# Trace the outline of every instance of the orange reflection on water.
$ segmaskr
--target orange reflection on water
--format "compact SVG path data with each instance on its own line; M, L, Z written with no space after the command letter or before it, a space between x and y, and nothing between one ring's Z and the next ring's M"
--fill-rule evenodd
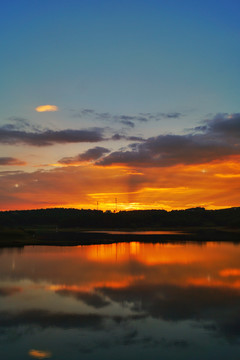
M99 262L123 262L128 261L131 256L136 256L139 254L140 248L140 243L136 242L132 242L130 243L117 243L105 245L105 244L100 245L96 245L87 247L86 255L89 260L91 260Z
M202 254L202 252L198 252L196 246L185 246L185 244L159 244L161 243L154 244L134 242L128 243L106 244L90 246L86 248L86 256L88 260L107 263L110 262L126 262L132 259L134 259L139 262L150 265L157 264L169 264L173 263L177 264L207 261L206 256L212 258L214 254ZM212 245L210 244L206 246L212 247Z
M191 278L187 279L186 285L191 285L199 287L216 287L229 288L240 289L240 280L238 281L231 282L220 280L210 276L208 276L204 278Z
M229 268L231 269L225 269L220 271L220 276L225 277L236 276L240 276L240 269L233 269Z
M220 246L216 243L208 243L203 245L191 244L150 244L133 242L133 243L125 243L106 245L89 246L86 250L86 255L89 261L98 263L109 264L109 267L114 269L114 263L127 264L140 264L144 267L138 271L143 271L144 276L127 279L131 282L144 280L146 282L170 283L183 286L224 287L239 288L240 283L236 277L240 275L240 269L236 268L231 269L229 265L234 261L238 263L238 259L239 247L234 246L230 243L224 243ZM115 288L124 286L120 279L116 278L117 281L112 283ZM106 274L106 279L105 284L107 284L107 278L111 277L111 273ZM99 287L96 282L94 287Z
M143 274L138 276L127 276L123 278L125 279L113 281L109 280L104 281L96 281L90 282L86 285L54 285L46 286L45 289L50 291L57 292L55 291L66 290L73 292L71 293L78 292L85 292L92 291L92 289L99 288L107 287L115 289L129 287L134 281L143 280L144 278Z
M133 242L126 243L94 245L74 247L26 247L18 257L15 253L15 266L11 274L17 279L28 279L33 282L20 284L24 287L18 296L24 307L24 291L32 291L36 284L42 285L45 290L50 292L67 291L74 293L81 292L89 292L104 288L120 289L135 286L155 284L168 284L186 287L190 286L205 287L222 287L239 289L240 273L239 261L240 255L240 246L229 243L209 243L200 245L195 243L181 244L157 244ZM0 269L1 275L5 277L12 261L12 255L4 252L1 256ZM9 296L12 291L6 292L10 285L4 283L0 288L0 292ZM11 285L11 289L15 289L17 285L14 281Z
M51 353L47 351L43 351L34 349L30 349L28 354L30 354L28 355L34 358L40 359L44 359L52 357L52 354Z

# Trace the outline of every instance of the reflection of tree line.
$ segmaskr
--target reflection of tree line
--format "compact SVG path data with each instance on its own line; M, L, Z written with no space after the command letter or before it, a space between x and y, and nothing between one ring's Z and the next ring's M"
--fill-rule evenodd
M84 210L57 208L53 209L26 210L20 211L5 211L0 212L0 226L36 226L41 225L63 227L102 228L130 228L134 229L148 227L154 228L165 227L173 227L203 226L210 227L225 226L233 228L240 228L240 207L220 210L207 210L199 207L197 208L182 210L176 210L168 212L164 210L146 210L122 211L115 213L108 211L104 212L99 210Z

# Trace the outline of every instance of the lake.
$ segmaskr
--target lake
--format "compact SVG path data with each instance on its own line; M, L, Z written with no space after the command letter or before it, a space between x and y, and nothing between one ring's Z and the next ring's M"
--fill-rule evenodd
M21 249L0 249L0 358L9 360L34 359L102 359L107 360L124 359L195 359L240 359L240 246L229 243L148 244L134 242L105 245L98 245L71 247L56 247L28 246Z

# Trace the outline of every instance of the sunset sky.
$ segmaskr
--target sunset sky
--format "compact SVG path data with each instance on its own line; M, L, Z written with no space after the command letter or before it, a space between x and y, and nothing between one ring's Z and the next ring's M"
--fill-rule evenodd
M72 207L89 209L114 210L117 197L118 210L133 209L179 209L201 206L212 209L240 206L240 87L239 83L240 73L240 0L46 0L13 0L1 3L0 20L1 45L0 126L0 210L28 209L54 207Z

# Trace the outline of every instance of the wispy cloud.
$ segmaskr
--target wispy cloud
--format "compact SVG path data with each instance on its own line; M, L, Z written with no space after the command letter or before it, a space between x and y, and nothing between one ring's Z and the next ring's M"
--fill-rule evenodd
M10 121L10 124L6 124L5 127L5 128L18 130L21 129L25 129L31 127L31 125L29 121L25 118L14 116L10 117L6 120Z
M109 149L102 147L96 147L94 148L88 149L87 151L74 157L66 157L59 160L59 163L67 165L80 163L83 162L88 161L92 161L96 160L100 158L107 153L111 152L110 151Z
M157 121L167 119L176 119L184 116L184 114L177 112L171 112L167 113L161 112L153 113L147 112L149 113L140 113L131 115L127 114L112 114L109 112L98 112L93 109L82 109L74 113L73 117L85 118L89 117L97 120L106 121L117 122L129 127L133 128L137 122L144 123L151 121Z
M85 129L66 129L62 130L42 129L33 126L25 120L18 124L6 124L0 127L0 143L5 144L19 144L17 143L25 144L33 146L47 146L56 144L60 143L62 144L71 143L75 143L109 141L111 140L116 141L120 140L133 141L139 141L137 142L145 141L142 137L138 136L128 136L125 134L114 133L112 136L113 130L106 127L102 128L97 127ZM110 137L104 137L104 132L110 132Z
M26 131L39 132L43 131L43 127L40 125L36 125L30 122L28 119L16 116L12 116L7 118L8 123L5 124L0 127L0 130L3 129L11 131L17 130L15 131Z
M13 165L26 165L26 162L20 160L16 158L10 157L0 157L0 166Z
M133 128L135 127L135 125L133 121L126 120L122 120L119 122L126 126Z
M123 134L116 133L110 138L113 140L121 140L123 139L129 141L136 141L140 142L145 141L145 139L141 137L137 136L127 136Z

